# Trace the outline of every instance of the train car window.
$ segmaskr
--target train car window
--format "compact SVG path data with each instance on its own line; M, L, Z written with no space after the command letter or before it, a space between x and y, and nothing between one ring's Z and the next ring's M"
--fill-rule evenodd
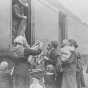
M20 34L25 36L29 44L31 43L31 1L29 0L12 0L12 44L14 44L14 40L16 37L16 36L20 35Z
M59 12L59 26L60 34L60 38L61 44L63 40L67 37L66 34L66 16L63 12Z

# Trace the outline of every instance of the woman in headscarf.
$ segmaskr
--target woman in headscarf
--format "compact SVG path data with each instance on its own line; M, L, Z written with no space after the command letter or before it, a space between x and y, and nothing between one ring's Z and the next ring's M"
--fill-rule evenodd
M61 54L62 52L61 56L63 71L63 77L62 84L61 88L77 88L76 72L77 68L76 67L77 65L76 64L77 58L76 53L76 49L78 46L76 41L72 39L68 40L67 39L64 43L62 48L61 49Z

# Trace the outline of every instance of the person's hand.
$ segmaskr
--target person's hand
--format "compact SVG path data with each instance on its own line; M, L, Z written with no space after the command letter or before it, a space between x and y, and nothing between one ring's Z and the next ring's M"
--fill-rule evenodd
M26 3L25 6L28 7L28 3Z
M27 19L27 16L23 16L24 19Z

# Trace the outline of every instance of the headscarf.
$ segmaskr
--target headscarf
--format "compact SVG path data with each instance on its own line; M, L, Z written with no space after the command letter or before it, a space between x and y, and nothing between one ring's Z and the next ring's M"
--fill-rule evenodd
M25 47L29 47L29 46L25 37L21 35L20 35L16 37L14 41L14 43L20 44L21 45Z

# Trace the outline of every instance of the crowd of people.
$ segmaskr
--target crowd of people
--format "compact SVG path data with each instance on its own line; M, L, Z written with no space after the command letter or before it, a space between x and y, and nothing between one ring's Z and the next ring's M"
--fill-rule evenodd
M28 43L25 36L25 32L27 25L27 16L24 14L25 8L28 8L28 4L27 0L13 0L13 22L13 43L14 47L7 52L6 58L9 58L14 64L9 70L9 64L6 60L5 58L1 61L0 62L0 88L80 88L85 87L85 83L83 73L83 71L81 57L80 53L77 51L78 45L76 41L72 39L66 39L62 41L62 44L61 44L57 41L47 41L47 43L46 43L42 41L35 41L34 45L31 47ZM9 85L9 86L7 85L8 83ZM10 81L9 79L10 77ZM2 80L2 84L1 82Z
M35 88L35 84L36 86L36 88L80 88L85 87L85 83L83 75L83 71L81 59L80 55L77 50L78 46L77 42L75 40L71 39L64 39L60 47L58 41L52 41L48 42L46 48L44 42L39 41L35 42L35 43L31 48L30 46L27 42L25 37L22 35L20 35L16 37L14 41L14 45L15 45L13 49L9 51L12 53L6 55L13 60L14 64L14 70L12 67L11 71L7 71L8 67L8 63L6 61L2 61L0 64L0 71L3 72L9 73L14 80L13 85L16 88L29 88L30 85L30 88Z

